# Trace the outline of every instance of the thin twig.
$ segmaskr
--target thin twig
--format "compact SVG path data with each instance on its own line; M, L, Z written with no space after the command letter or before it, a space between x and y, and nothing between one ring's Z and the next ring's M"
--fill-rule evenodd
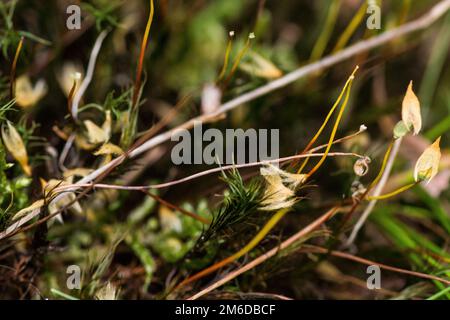
M203 223L207 225L211 222L210 220L199 215L184 209L173 204L165 200L160 197L145 190L142 190L142 192L159 202L163 205L174 210L176 210Z
M436 276L419 272L412 271L400 268L394 267L370 260L353 255L345 252L337 251L329 251L328 249L316 246L309 246L304 252L313 252L322 253L326 254L329 253L334 256L354 261L362 264L371 265L378 265L382 269L404 274L410 275L415 277L438 281L445 284L450 285L450 281Z
M266 164L287 162L296 159L310 157L322 157L326 153L309 153L307 154L303 154L291 156L270 160L240 164L236 164L218 167L210 169L179 179L164 183L151 185L131 186L120 185L104 184L97 183L95 184L90 183L82 184L77 183L68 185L61 186L55 189L54 192L64 192L71 191L75 188L91 187L100 188L126 190L135 190L139 191L149 189L158 189L165 188L182 183L204 176L214 173L226 170L230 170L248 167L260 166ZM328 156L353 156L362 159L366 157L355 153L333 152L335 153L328 153Z
M20 40L17 47L11 69L10 76L10 98L11 100L14 99L15 95L15 80L17 64L19 56L23 46L24 39L23 35L20 39Z
M67 140L64 146L58 161L59 166L60 170L64 171L68 169L64 166L64 163L76 137L76 135L75 134L71 134Z

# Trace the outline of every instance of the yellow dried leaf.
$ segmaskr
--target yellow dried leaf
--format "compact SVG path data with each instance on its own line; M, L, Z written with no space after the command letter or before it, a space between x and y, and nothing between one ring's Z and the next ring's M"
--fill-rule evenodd
M290 207L295 204L297 200L295 197L295 192L291 189L285 186L283 182L282 178L278 170L282 171L274 166L269 165L268 167L262 167L260 171L262 175L266 181L266 186L263 198L261 210L271 211Z
M93 144L99 144L103 143L107 141L109 137L106 131L98 126L93 122L90 120L86 120L85 119L84 124L87 130L87 137L89 142Z
M274 79L278 78L283 75L282 71L275 66L272 62L260 55L254 52L250 52L249 55L252 60L251 64L242 62L240 66L241 69L249 73L262 78L270 79Z
M414 178L416 182L421 181L428 180L428 182L438 173L439 165L440 160L441 156L440 146L439 145L441 137L440 137L424 151L417 161L414 172Z
M417 135L420 131L422 124L420 109L420 103L412 88L412 80L408 87L402 103L402 119L407 128L410 130L412 129L414 134Z
M2 126L2 131L1 131L4 144L13 157L18 161L22 168L25 173L29 176L31 176L31 168L28 163L28 157L26 149L22 139L16 128L12 125L10 121L7 121L7 128L4 126Z
M22 75L16 79L15 84L15 100L18 105L23 108L27 108L32 106L36 104L47 92L47 88L46 84L44 80L40 80L36 83L34 87L32 85L30 80L28 76Z
M304 174L296 174L285 171L276 166L271 164L268 164L263 167L261 171L262 173L260 174L269 175L278 175L280 176L283 183L284 184L290 189L294 191L296 191L305 181L308 175Z
M39 209L43 206L44 206L45 202L42 198L41 200L35 201L34 203L27 207L22 209L15 214L12 219L13 221L18 219L24 216L28 213Z
M48 208L49 214L53 214L60 210L69 206L68 209L77 214L81 214L82 210L81 206L78 201L75 201L76 197L76 193L67 191L62 193L62 197L53 197L58 193L54 191L60 187L70 185L71 183L67 181L55 179L52 179L47 182L43 179L41 179L41 183L45 197L50 198L54 198L48 203ZM62 216L59 214L49 221L51 225L55 220L62 222Z
M123 154L123 150L118 146L114 144L110 143L107 143L103 145L93 154L96 155L109 155L107 154L119 155Z
M64 178L66 179L76 176L83 177L89 174L93 171L93 169L85 168L73 168L75 169L70 169L65 171L63 174Z
M84 150L88 150L89 151L95 149L96 145L97 144L90 144L86 138L86 137L83 136L79 134L77 134L75 138L75 143L77 146L78 147Z
M48 180L50 181L43 180L45 179L40 178L40 181L43 192L46 197L51 196L56 188L66 185L69 183L63 180L53 179Z
M112 120L111 113L108 109L105 113L105 120L103 124L102 123L102 128L105 133L106 136L108 141L111 136Z
M115 286L110 282L108 281L106 285L97 291L95 295L98 300L116 300L117 294L117 290Z

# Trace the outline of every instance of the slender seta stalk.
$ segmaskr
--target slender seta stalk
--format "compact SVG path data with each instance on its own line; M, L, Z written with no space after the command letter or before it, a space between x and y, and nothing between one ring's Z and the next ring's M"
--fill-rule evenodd
M17 46L14 58L11 69L10 76L10 98L11 100L14 99L15 93L15 79L17 64L19 56L23 46L24 39L23 35L20 39L18 46Z
M139 99L138 98L141 87L142 75L144 58L145 56L145 52L147 45L149 37L150 29L152 24L154 12L154 4L153 0L150 0L150 11L144 35L141 43L139 59L137 70L135 83L133 95L132 100L132 109L136 108Z
M336 101L330 110L321 126L315 135L310 141L306 147L305 147L301 153L301 154L305 153L310 150L312 146L316 141L324 129L332 115L342 99L342 98L348 87L352 81L355 74L359 67L357 66L352 73L346 82L338 97ZM298 174L302 172L303 169L306 165L309 159L310 158L306 158L301 166L297 171ZM292 165L294 166L296 164L295 161Z
M67 103L68 111L69 109L69 114L72 114L72 104L73 98L76 90L77 82L75 78L72 85L72 86L68 95Z
M385 170L387 162L389 158L393 145L395 140L392 140L390 143L386 152L383 159L382 165L378 174L374 180L373 180L369 186L368 190L370 191L373 187L375 187L380 180Z
M358 70L358 66L357 66L350 77L349 78L349 82L345 97L338 115L333 128L329 139L328 144L324 152L324 154L315 167L313 167L307 175L306 179L307 179L318 170L323 163L327 157L332 145L339 125L344 112L348 103L348 101L351 89L352 83L354 79L354 73Z
M230 32L229 34L229 38L226 49L224 59L223 65L216 82L219 82L224 76L226 72L228 66L230 54L232 48L234 32Z
M367 196L366 199L370 201L371 200L382 200L387 199L394 196L411 188L418 184L416 183L418 182L414 182L399 188L396 190L391 192L384 195L374 196Z
M251 33L248 37L244 46L240 51L235 59L230 71L223 84L223 87L226 87L236 71L238 67L240 62L250 47L251 43L251 41L254 37L253 33Z

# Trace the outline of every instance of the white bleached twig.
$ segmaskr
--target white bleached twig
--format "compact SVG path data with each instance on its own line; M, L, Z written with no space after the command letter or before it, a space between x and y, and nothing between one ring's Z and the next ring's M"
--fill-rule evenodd
M123 190L134 190L157 189L165 188L182 183L221 171L243 168L266 165L266 164L281 163L297 159L313 157L322 157L325 153L305 153L307 154L302 154L285 157L272 160L266 160L255 162L223 166L217 167L196 173L180 179L158 184L140 186L118 185L103 184L99 183L93 184L89 183L83 184L76 184L77 187L89 187L93 186L96 188L105 188ZM356 157L362 159L367 157L354 153L336 152L332 152L327 154L328 157L345 156ZM54 193L69 191L73 190L74 185L67 185L58 187L53 190Z
M78 107L81 100L87 88L92 80L93 74L95 67L97 58L103 42L109 31L103 30L97 38L93 47L90 57L87 70L86 75L81 84L79 89L77 90L72 102L71 111L73 119L77 119L78 111Z

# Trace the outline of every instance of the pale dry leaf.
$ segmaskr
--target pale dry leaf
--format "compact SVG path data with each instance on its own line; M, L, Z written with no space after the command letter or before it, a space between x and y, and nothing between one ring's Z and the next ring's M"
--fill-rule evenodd
M262 167L260 171L266 182L265 190L261 204L260 210L271 211L276 210L284 208L288 208L294 205L297 200L295 196L295 192L291 189L287 187L283 184L283 180L280 174L273 168L277 168L273 166L272 167L268 166L269 167Z
M98 144L93 144L89 143L88 139L83 135L79 134L78 133L75 137L75 142L76 146L84 150L86 150L90 151L96 148Z
M69 206L68 209L72 212L76 214L81 214L82 210L81 206L78 201L73 202L76 198L76 193L66 191L63 193L64 197L56 197L49 202L48 209L49 213L53 214L60 210ZM41 179L42 186L45 197L49 198L53 198L57 194L56 189L59 187L67 186L71 184L70 182L64 180L52 179L47 182L43 179ZM62 217L59 213L49 224L53 223L53 221L58 220L62 222Z
M71 169L64 171L63 175L65 179L76 176L80 177L84 177L91 173L91 172L95 170L88 168L75 168Z
M15 84L15 100L18 105L23 108L28 108L36 104L47 92L47 86L44 80L39 79L33 88L31 81L27 75L22 75L16 79Z
M109 281L108 281L105 286L98 290L95 295L98 300L116 300L117 296L117 288Z
M85 119L84 124L87 130L87 136L89 143L94 144L100 144L106 142L109 138L108 134L104 129L99 127L95 123L90 120L86 120Z
M16 129L9 120L6 126L2 126L2 130L1 130L3 141L7 149L17 161L20 165L25 173L29 176L31 176L31 168L28 163L28 155L23 141L20 135Z
M12 218L12 221L16 220L26 215L27 213L32 212L39 209L44 206L45 202L42 198L41 200L34 201L34 203L27 207L22 209L15 214Z
M111 135L112 125L112 119L110 110L107 110L105 113L105 120L103 124L102 123L102 128L105 133L107 139L106 141L110 139Z
M110 155L108 154L116 155L120 155L124 153L124 151L118 146L114 144L110 143L105 143L107 144L103 144L95 153L94 151L94 155Z
M262 166L261 174L270 175L278 175L280 176L283 183L290 189L294 191L296 191L305 181L308 175L304 174L297 174L288 172L281 169L279 167L272 164L268 164L263 167Z
M282 71L275 66L271 61L258 54L255 52L250 52L249 57L251 58L251 62L242 62L239 67L246 72L255 76L267 79L275 79L280 77L283 75Z

